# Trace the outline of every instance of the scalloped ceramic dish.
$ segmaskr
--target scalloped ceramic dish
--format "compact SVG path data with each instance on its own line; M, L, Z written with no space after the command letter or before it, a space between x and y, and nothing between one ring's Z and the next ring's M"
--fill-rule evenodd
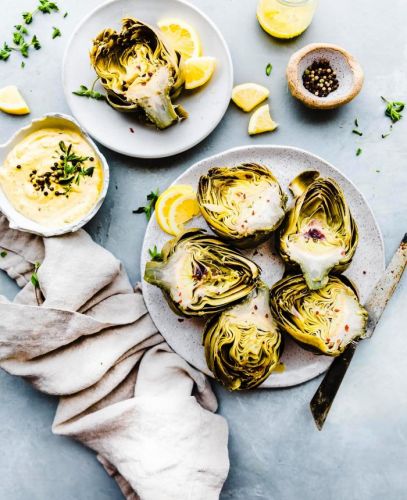
M288 185L292 179L305 170L318 170L322 177L333 177L342 188L359 229L359 245L351 265L345 273L357 286L362 303L366 300L385 266L383 241L375 219L365 199L352 182L326 161L306 151L286 146L256 146L233 149L200 161L191 167L175 180L174 184L189 184L196 188L200 176L215 166L233 166L247 162L259 163L269 167L277 178L285 193L289 194ZM181 318L173 313L164 298L160 289L143 281L143 291L145 303L156 326L171 347L192 365L208 375L212 375L207 366L202 345L203 319L195 319ZM262 384L261 388L275 388L292 386L309 380L321 374L329 367L333 358L313 354L301 348L287 337L284 353L281 359L285 366L284 372L275 372ZM273 250L272 243L268 241L256 249L243 252L261 266L263 279L269 287L281 278L284 270L283 263ZM146 231L141 257L141 275L143 276L146 262L149 258L147 250L155 245L159 248L171 238L159 228L155 217L152 217ZM188 227L202 227L208 229L203 217L192 219Z
M182 0L114 0L99 6L84 19L73 34L65 52L62 78L66 99L73 114L85 129L100 143L112 150L130 156L144 158L160 158L178 154L191 148L203 140L216 128L226 111L230 101L233 83L233 66L229 50L221 33L209 18L194 6ZM127 16L134 17L146 23L156 26L158 21L167 18L178 18L194 27L200 35L204 55L216 57L216 69L210 81L204 86L193 91L184 91L176 101L188 112L188 118L163 130L140 123L132 113L120 113L104 102L77 96L71 93L78 89L81 84L90 87L97 76L91 66L89 56L92 40L104 29L108 27L119 29L122 18ZM97 90L104 93L103 87L97 83Z
M109 181L109 169L108 164L105 158L101 153L96 145L88 135L73 118L62 114L48 114L36 119L35 119L27 126L21 129L14 134L8 142L0 146L0 168L5 158L14 147L18 143L31 133L46 127L61 127L71 129L80 133L88 144L92 147L102 164L104 173L103 186L98 199L91 211L79 221L71 224L58 227L52 227L44 226L27 218L15 209L6 196L0 186L0 211L8 218L11 228L40 235L46 237L61 235L67 233L76 231L92 219L99 209L103 202L107 192Z

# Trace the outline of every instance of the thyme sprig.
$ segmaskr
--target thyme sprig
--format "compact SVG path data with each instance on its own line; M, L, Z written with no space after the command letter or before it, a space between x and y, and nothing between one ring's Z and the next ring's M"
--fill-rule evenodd
M34 270L30 280L32 284L34 287L35 295L38 307L40 304L40 284L37 272L41 264L39 262L35 262L34 266Z
M404 102L396 101L389 101L381 95L381 99L386 103L385 115L389 117L393 123L395 123L401 119L403 115L400 113L404 110L405 104Z
M150 192L147 196L147 203L145 206L141 206L137 209L132 211L135 214L145 213L147 220L150 220L152 213L154 209L159 196L159 191L158 189L155 191Z
M93 161L93 158L85 156L79 156L72 150L72 144L66 145L63 141L59 141L59 148L62 153L60 156L60 162L63 175L58 180L58 184L64 187L65 193L66 195L71 191L74 184L79 185L82 177L92 177L94 172L94 166L86 167L84 165L87 160Z
M94 90L94 88L99 78L97 78L93 83L90 89L89 89L84 85L80 85L80 88L72 93L78 96L83 96L88 98L92 98L98 100L104 100L106 99L104 95L99 92Z
M39 3L37 7L34 11L30 12L23 12L22 15L26 25L31 24L36 13L41 12L44 14L49 14L53 12L51 11L59 11L59 9L56 3L55 2L51 2L47 0L39 0Z

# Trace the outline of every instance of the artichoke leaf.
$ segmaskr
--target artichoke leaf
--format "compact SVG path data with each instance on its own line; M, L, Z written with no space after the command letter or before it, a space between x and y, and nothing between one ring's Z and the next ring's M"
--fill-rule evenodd
M176 238L167 242L162 251L163 262L150 261L146 265L144 279L149 283L161 288L168 303L176 313L185 316L201 316L218 312L230 305L246 297L256 286L260 273L260 268L254 263L238 252L228 247L226 243L216 238L206 234L203 230L191 229L184 232Z
M186 113L173 104L172 100L178 96L184 85L184 79L179 65L181 57L170 46L166 44L161 33L150 26L135 19L125 18L122 22L122 30L118 32L109 28L102 31L95 39L90 54L91 63L107 93L107 101L114 109L125 112L136 112L144 121L152 123L161 129L166 128L179 119L185 117Z
M280 255L289 266L300 267L310 289L318 289L326 285L330 271L337 273L344 271L350 264L358 244L358 230L341 189L333 179L318 178L306 186L306 180L310 181L316 176L314 172L306 172L307 176L297 183L297 192L300 185L305 188L301 195L295 199L294 205L288 214L284 223L280 229L278 248Z
M214 232L234 245L239 248L253 248L267 240L284 219L286 199L277 180L268 168L252 163L229 168L225 167L218 167L210 169L206 175L200 177L197 196L203 217Z
M330 356L339 356L351 342L364 338L366 332L368 315L365 309L361 305L353 285L345 277L331 276L325 287L317 290L310 290L302 275L286 276L274 285L270 292L270 304L273 315L280 329L289 335L303 347L314 352Z
M282 340L281 335L271 313L269 303L269 289L264 283L260 282L257 288L250 293L243 301L212 317L207 323L204 331L203 340L207 364L217 380L229 390L238 390L251 389L261 384L278 366L282 348Z

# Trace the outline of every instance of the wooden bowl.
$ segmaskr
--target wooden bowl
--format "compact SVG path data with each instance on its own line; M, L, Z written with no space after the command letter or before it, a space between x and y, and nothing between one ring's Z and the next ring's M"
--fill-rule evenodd
M297 99L310 108L319 109L333 109L349 102L358 95L362 87L364 79L363 71L360 65L352 55L344 49L334 44L322 43L314 43L306 46L293 54L289 61L286 72L288 84L291 94ZM339 84L338 89L331 93L326 97L319 97L310 92L304 87L302 77L305 70L315 61L327 60L336 74Z

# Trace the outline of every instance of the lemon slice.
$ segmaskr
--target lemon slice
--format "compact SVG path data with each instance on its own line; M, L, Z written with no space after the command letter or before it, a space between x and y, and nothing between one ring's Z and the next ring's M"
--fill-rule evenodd
M195 196L195 192L192 186L186 185L176 185L170 187L163 192L159 197L156 203L155 208L155 212L157 221L160 227L166 232L170 234L174 234L172 229L168 222L169 215L172 205L176 199L181 197L191 195Z
M273 121L270 115L269 105L265 104L256 110L253 114L250 119L248 130L250 135L254 135L266 132L274 131L278 127L277 123Z
M251 112L254 108L268 97L270 93L266 87L253 83L246 83L239 85L235 86L232 91L232 98L233 102L245 112Z
M293 38L301 34L311 23L315 7L312 3L304 3L304 5L286 6L276 0L260 0L257 9L257 18L262 28L269 34L275 37L283 39Z
M200 210L195 193L190 193L188 194L184 194L173 201L170 207L168 215L168 223L171 230L171 234L176 235L180 233L184 228L184 224L200 213Z
M216 63L216 59L212 57L204 56L206 57L197 57L191 58L185 61L182 67L184 73L185 83L185 89L194 89L203 85L209 81L213 74L215 69Z
M30 113L30 109L23 98L16 86L11 85L0 89L0 110L10 114L17 115L22 115Z
M175 50L179 52L184 60L188 59L192 57L197 57L201 55L201 44L199 36L195 29L191 26L184 22L176 19L165 19L157 23L161 31L165 34L168 41Z

